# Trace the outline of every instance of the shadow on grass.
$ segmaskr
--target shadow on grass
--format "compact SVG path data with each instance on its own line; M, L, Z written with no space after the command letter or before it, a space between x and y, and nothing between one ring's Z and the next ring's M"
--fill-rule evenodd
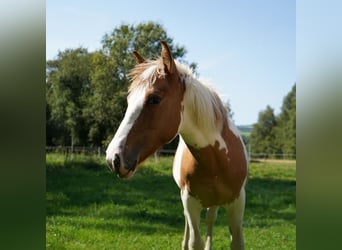
M290 223L296 225L296 181L292 180L265 178L250 178L246 187L246 197L247 197L245 217L247 222L245 226L253 226L264 227L276 224L281 224L284 222ZM248 225L248 218L252 219Z
M114 174L110 173L105 165L94 162L75 162L61 166L47 166L46 177L47 206L46 211L47 216L63 216L71 218L79 216L94 217L100 219L95 223L84 221L79 222L81 226L119 231L123 229L133 231L151 233L162 230L160 224L179 230L183 229L184 221L182 204L179 195L179 190L172 177L171 170L168 176L152 168L141 168L132 179L126 181L118 179ZM268 227L277 223L288 223L295 224L296 220L295 209L295 191L296 181L266 178L250 178L246 187L247 199L245 214L245 227ZM226 226L226 219L219 218L225 214L224 209L220 209L217 225ZM131 225L117 223L121 220L130 221Z
M90 166L88 163L82 164L78 163L70 166L47 168L46 177L47 206L46 211L47 216L64 216L68 217L87 216L95 217L107 221L98 223L94 227L104 227L110 229L120 230L120 226L114 221L122 219L134 222L134 226L130 227L135 230L142 230L138 227L146 227L147 231L153 231L159 229L153 229L155 224L164 224L171 227L182 228L184 223L181 201L179 195L179 190L173 179L171 174L166 176L150 168L139 170L131 180L121 180L107 170L106 166L99 164ZM139 225L148 222L152 225ZM127 229L127 225L122 226Z

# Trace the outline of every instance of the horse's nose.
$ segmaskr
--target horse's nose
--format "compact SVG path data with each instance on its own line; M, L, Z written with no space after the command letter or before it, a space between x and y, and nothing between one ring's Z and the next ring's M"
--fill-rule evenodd
M113 161L114 167L116 172L118 173L121 165L120 156L117 154L116 153Z
M114 172L118 173L120 168L121 164L120 156L117 154L115 154L114 156L114 160L112 157L108 158L107 159L107 163L109 167L109 169L113 172Z

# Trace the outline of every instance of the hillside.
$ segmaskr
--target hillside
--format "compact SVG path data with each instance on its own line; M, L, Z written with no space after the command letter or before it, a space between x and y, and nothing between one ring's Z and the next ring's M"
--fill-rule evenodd
M249 136L252 131L253 127L253 125L237 125L237 127L242 135Z

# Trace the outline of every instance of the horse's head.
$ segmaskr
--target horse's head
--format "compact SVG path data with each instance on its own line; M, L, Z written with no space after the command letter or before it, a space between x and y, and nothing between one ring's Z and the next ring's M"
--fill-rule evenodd
M181 80L170 51L166 43L161 41L162 49L161 56L158 60L152 61L145 61L136 51L134 54L137 64L131 73L132 83L129 90L129 94L127 99L128 105L125 115L114 137L106 150L106 159L111 170L117 174L120 178L130 178L135 172L137 165L166 143L170 141L177 135L181 119L182 103L185 87Z

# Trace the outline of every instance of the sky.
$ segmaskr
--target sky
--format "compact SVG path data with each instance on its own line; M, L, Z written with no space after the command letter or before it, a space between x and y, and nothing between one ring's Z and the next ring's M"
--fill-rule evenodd
M103 36L122 24L137 24L148 21L154 21L162 24L167 33L173 40L175 44L185 46L187 53L185 59L190 62L196 62L198 66L197 70L200 78L210 81L224 102L229 101L234 114L233 119L237 125L249 125L257 122L259 112L264 110L268 104L274 109L275 114L279 114L283 99L296 82L296 2L292 0L281 1L265 0L243 0L239 1L223 0L204 1L200 0L146 1L136 0L114 1L106 0L88 1L46 0L46 56L47 60L55 58L58 52L70 48L85 47L91 52L101 48L101 40Z

